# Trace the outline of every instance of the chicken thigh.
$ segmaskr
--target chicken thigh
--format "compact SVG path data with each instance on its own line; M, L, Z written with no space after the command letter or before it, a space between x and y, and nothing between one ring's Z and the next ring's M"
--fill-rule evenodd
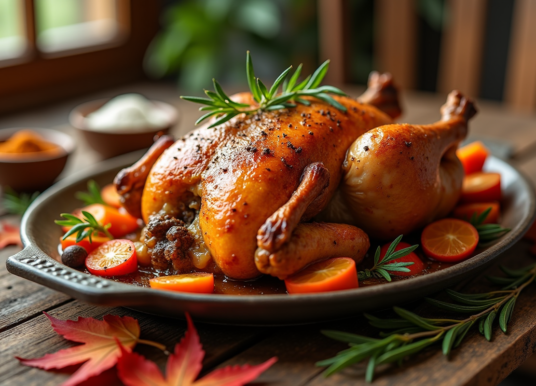
M441 108L442 120L430 125L392 124L376 128L359 137L349 148L342 166L344 175L340 188L324 211L319 217L326 221L352 224L361 228L371 237L377 239L392 239L402 234L407 234L435 220L446 216L455 206L459 198L464 175L463 167L456 155L458 144L467 136L468 122L476 112L475 105L456 90L449 94L446 104Z
M344 112L316 99L309 98L310 106L299 104L294 108L271 112L263 111L248 116L242 115L212 129L205 125L171 145L169 139L161 139L140 162L121 172L114 181L126 209L133 214L140 214L148 225L142 239L152 256L152 264L159 268L173 267L181 272L190 269L217 270L234 279L250 279L265 273L284 278L314 261L334 256L349 256L360 262L369 247L368 236L357 227L343 224L303 224L318 214L328 203L341 182L343 164L347 150L354 140L369 130L392 122L392 118L400 114L396 91L389 75L371 75L368 91L358 100L347 97L335 97L346 108ZM235 101L252 105L257 104L248 92L231 97Z

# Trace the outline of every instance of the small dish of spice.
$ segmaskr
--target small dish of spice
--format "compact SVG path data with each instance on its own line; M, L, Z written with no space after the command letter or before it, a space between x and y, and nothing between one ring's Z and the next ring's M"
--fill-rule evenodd
M55 180L63 170L70 154L74 151L75 145L70 136L56 130L32 128L32 129L13 128L0 130L0 185L4 188L8 187L16 191L41 191L52 185Z
M109 158L137 150L150 147L154 140L155 135L168 133L170 129L176 125L178 120L178 114L176 109L167 103L150 100L138 94L124 94L108 100L99 100L85 103L75 108L70 115L70 122L72 126L79 130L89 145L104 158Z

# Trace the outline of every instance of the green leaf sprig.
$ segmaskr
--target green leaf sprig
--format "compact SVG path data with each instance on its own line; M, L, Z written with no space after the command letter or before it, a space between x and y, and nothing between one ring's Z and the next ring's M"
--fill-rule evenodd
M4 193L3 205L7 212L12 214L23 215L29 207L34 200L39 196L40 192L35 192L31 194L26 193L22 193L18 194L10 189L6 189Z
M63 240L67 239L71 234L76 234L76 242L78 243L87 237L90 243L92 243L92 236L102 233L111 239L115 239L108 231L112 224L100 225L92 214L86 211L82 211L82 219L68 213L62 213L61 216L66 220L56 220L55 223L61 226L68 226L72 228L63 236Z
M478 294L464 294L451 290L446 291L452 302L447 302L426 298L427 302L446 311L471 315L463 319L436 319L424 318L402 308L394 307L394 312L401 318L391 319L382 319L365 314L371 325L386 331L380 333L380 339L371 338L339 331L321 331L325 336L348 343L351 347L342 351L332 358L318 362L317 366L328 367L323 376L328 376L354 364L368 359L366 374L366 382L372 382L377 365L397 362L401 363L406 358L437 342L442 342L442 350L444 355L448 356L452 350L460 345L471 328L476 325L480 333L490 342L492 335L493 323L497 321L502 331L506 333L508 323L512 317L516 301L521 292L536 279L536 264L532 264L524 268L516 270L500 267L507 277L488 277L490 281L504 286L502 290Z
M473 225L477 231L479 235L479 246L484 246L497 239L501 237L506 233L510 231L510 229L501 227L499 224L483 224L483 223L491 211L491 207L482 212L478 217L474 212L469 222Z
M75 196L78 199L84 202L85 205L100 204L108 206L102 198L99 185L93 180L89 180L87 184L88 192L77 192Z
M308 96L321 100L344 112L348 109L328 94L345 95L342 91L335 87L326 85L319 86L328 71L329 60L325 61L314 73L298 83L302 67L301 63L288 81L286 79L292 69L292 65L282 72L269 89L260 79L255 77L253 64L248 50L246 58L246 72L249 88L257 106L235 102L225 93L219 83L213 78L214 91L205 90L206 98L187 96L180 96L184 100L205 105L198 110L208 112L196 121L196 125L208 118L214 116L219 117L209 128L215 127L228 121L239 114L251 115L262 110L270 111L296 107L297 102L308 106L311 102L302 98ZM280 86L282 91L279 93Z
M374 257L374 265L371 269L367 269L358 272L358 279L363 280L374 277L378 278L383 277L389 282L393 281L389 272L410 272L410 270L406 267L415 264L412 262L402 262L392 263L393 260L406 256L418 248L419 245L408 247L395 252L395 249L402 239L404 235L400 235L392 242L388 249L384 258L380 261L381 250L379 246L377 248Z

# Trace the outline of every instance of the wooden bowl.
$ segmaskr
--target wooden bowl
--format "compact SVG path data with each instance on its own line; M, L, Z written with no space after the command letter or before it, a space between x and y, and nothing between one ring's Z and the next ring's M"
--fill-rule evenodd
M0 185L4 188L8 187L18 192L29 192L42 191L51 186L63 170L66 164L68 158L75 148L74 140L67 134L55 130L35 128L29 128L38 134L47 141L56 144L64 150L58 154L51 155L43 154L37 154L26 157L24 155L10 156L0 156ZM24 130L28 128L12 128L0 130L0 141L4 141L20 130Z
M151 101L157 108L165 112L168 117L169 124L160 128L149 128L143 131L134 131L116 130L99 131L88 129L87 124L86 117L91 113L99 109L111 99L103 99L85 103L72 110L69 117L70 124L79 131L90 146L104 159L110 158L137 150L148 148L153 144L155 136L159 133L166 134L178 123L178 112L174 107L166 103L157 101Z
M186 311L199 322L245 325L282 325L314 323L354 316L361 312L403 304L429 295L476 275L495 262L519 240L531 226L536 214L536 203L534 188L526 178L512 166L494 157L487 158L485 170L501 173L504 198L501 203L503 218L501 223L512 230L492 244L478 250L474 257L436 272L386 284L333 292L297 295L228 295L181 293L170 291L161 291L117 282L78 271L62 264L58 250L58 242L63 230L54 224L60 213L70 212L81 204L74 196L77 191L84 190L89 179L95 180L102 186L111 182L119 170L137 161L142 154L132 153L94 166L82 173L64 179L39 197L31 206L22 220L21 236L25 249L7 260L7 268L10 272L51 288L83 301L102 306L122 306L157 315L183 318ZM509 252L515 254L515 249Z

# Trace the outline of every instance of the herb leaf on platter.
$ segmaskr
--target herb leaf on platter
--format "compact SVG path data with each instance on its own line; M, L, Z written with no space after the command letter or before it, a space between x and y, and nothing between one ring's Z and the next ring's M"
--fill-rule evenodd
M363 280L374 277L379 278L385 278L389 283L392 279L389 272L411 272L407 267L414 264L413 262L399 262L393 263L392 261L408 255L412 252L417 249L419 245L414 245L395 252L395 249L402 239L404 235L400 235L390 245L383 259L380 262L381 248L378 246L375 252L374 259L374 264L372 268L361 271L358 272L358 279Z
M86 211L82 211L82 218L76 217L74 214L64 213L60 215L66 220L55 220L56 225L71 227L65 234L62 239L64 240L73 234L76 234L76 243L78 243L87 237L90 243L92 243L92 236L97 235L101 233L106 235L109 239L115 239L108 230L112 224L100 225L92 214Z

